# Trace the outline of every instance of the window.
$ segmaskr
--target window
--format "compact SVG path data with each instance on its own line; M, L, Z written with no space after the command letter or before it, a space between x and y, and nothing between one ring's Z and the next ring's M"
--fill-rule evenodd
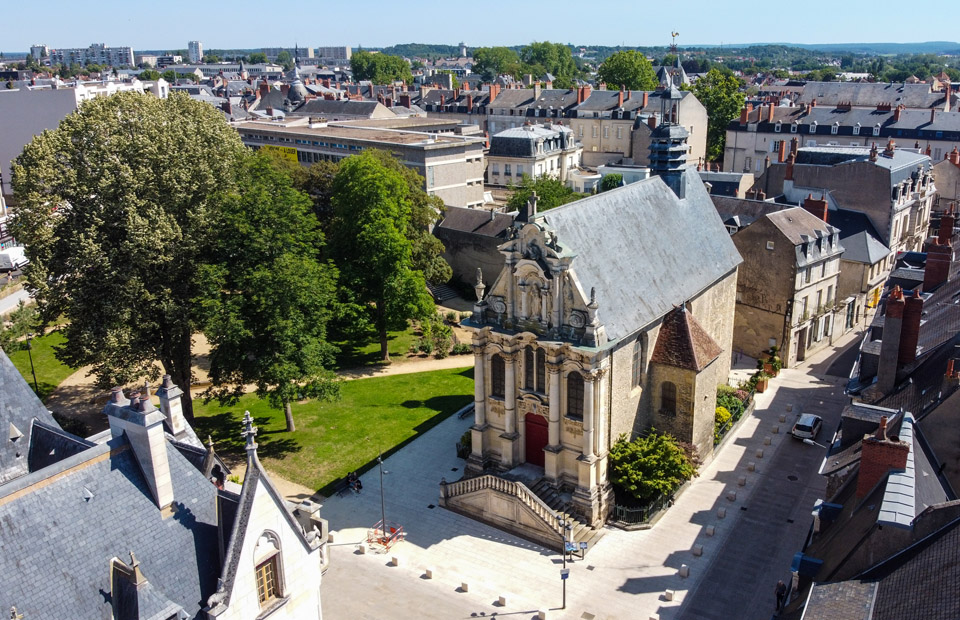
M833 285L829 285L831 286L828 286L826 299L828 305L831 304L833 296Z
M428 188L432 188L434 185L434 167L431 166L426 168L427 176L426 183Z
M545 351L539 348L536 352L536 382L537 390L543 393L547 391L545 379Z
M835 135L838 134L839 126L839 124L840 123L836 122L832 125L831 130L831 134Z
M811 280L812 274L812 269L811 267L807 267L804 273L804 284L809 284Z
M827 261L824 261L821 265L821 278L822 278L826 276L827 266Z
M536 385L534 381L535 373L535 355L532 347L526 346L524 354L524 364L525 384L525 388L529 390L536 390Z
M258 595L259 602L261 606L276 598L280 598L280 592L278 574L278 566L277 562L279 554L274 554L273 556L256 566L256 575Z
M491 168L492 174L497 175L499 174L499 165L496 161L491 164Z
M814 121L809 125L809 133L813 134L816 133L817 129L817 123L818 122Z
M802 301L802 312L801 316L805 319L808 315L808 311L809 309L808 307L809 297L805 296Z
M616 132L616 137L618 140L622 138L622 126L618 126Z
M677 411L677 389L674 383L667 381L661 385L661 400L660 413L667 415L676 415Z
M584 387L584 383L583 376L578 372L571 372L567 378L567 416L569 417L582 419L583 415Z
M582 138L584 133L583 131L583 127L582 123L579 127L578 132L580 138Z
M780 133L781 131L782 125L781 121L777 121L774 128L775 133Z
M644 342L645 334L641 334L635 341L633 349L633 386L639 386L642 382L643 369L645 364L645 346Z
M592 128L592 136L593 138L597 138L598 134L597 130L597 126L594 125Z
M521 164L517 164L516 167L516 176L520 178L523 174L523 165Z
M817 301L816 305L818 310L822 307L823 295L823 291L817 291Z
M775 249L775 242L773 241L767 241L766 244L766 249L771 251Z
M609 128L608 126L604 126L603 129L603 135L604 139L610 138L609 137Z
M873 136L879 136L881 127L879 123L873 127Z
M507 176L511 176L511 164L505 162L504 167L504 175Z
M505 363L503 358L498 354L494 354L491 359L491 395L497 397L503 398L505 395Z
M797 129L798 125L795 123L793 124L791 124L791 133L797 133Z
M859 122L854 125L853 130L853 135L860 135L861 124Z

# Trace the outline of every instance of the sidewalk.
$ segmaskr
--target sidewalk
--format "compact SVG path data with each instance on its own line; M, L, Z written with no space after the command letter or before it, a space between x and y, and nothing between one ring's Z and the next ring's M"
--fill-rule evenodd
M755 414L741 424L724 447L661 520L650 530L629 533L611 527L585 559L568 564L567 609L561 611L560 555L436 506L440 478L458 479L464 462L455 458L453 443L472 421L450 418L384 463L386 520L402 524L409 537L385 555L356 553L356 543L364 539L367 529L380 520L379 472L375 469L363 476L364 493L326 499L321 514L330 521L334 542L330 549L332 561L324 582L323 604L327 619L403 617L442 618L499 614L529 617L539 609L553 609L550 618L644 619L657 612L662 620L696 617L680 610L687 596L696 589L720 554L750 550L754 555L790 553L792 540L773 551L759 546L766 543L746 537L730 538L746 511L742 510L761 484L787 477L774 469L773 461L779 452L806 448L787 436L792 417L801 410L817 411L836 408L843 402L841 379L825 380L809 372L809 367L838 352L833 348L806 361L808 368L784 369L765 394L758 394ZM786 509L801 529L803 515L809 513L806 496L794 498ZM738 607L717 605L717 617L741 618ZM433 580L422 578L426 567L435 571ZM507 606L493 605L500 595L507 597ZM678 575L682 565L688 565L689 577ZM666 590L673 590L673 600L666 601ZM788 453L778 464L794 460ZM388 565L395 555L400 566ZM840 339L838 349L850 340ZM465 581L468 592L458 589ZM784 494L769 493L775 500ZM816 487L804 492L816 495Z

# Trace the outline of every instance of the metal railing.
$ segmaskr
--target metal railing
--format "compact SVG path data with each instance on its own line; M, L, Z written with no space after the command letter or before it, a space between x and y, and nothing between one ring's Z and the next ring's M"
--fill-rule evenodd
M669 495L663 495L646 505L641 507L635 507L623 506L618 504L614 506L613 516L615 521L628 524L637 524L648 523L653 516L673 501L673 494Z

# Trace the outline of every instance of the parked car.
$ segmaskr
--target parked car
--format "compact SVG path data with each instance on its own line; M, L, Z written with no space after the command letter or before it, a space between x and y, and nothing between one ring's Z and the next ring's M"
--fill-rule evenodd
M822 418L816 415L808 413L802 413L797 421L794 425L791 433L794 438L801 439L810 439L815 440L822 427Z

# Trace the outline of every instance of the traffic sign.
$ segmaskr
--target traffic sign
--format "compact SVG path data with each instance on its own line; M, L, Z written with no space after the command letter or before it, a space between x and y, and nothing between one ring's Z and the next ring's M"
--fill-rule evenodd
M582 550L586 550L588 547L588 543L586 542L580 542L579 544L579 548Z
M565 548L567 552L572 552L577 550L577 547L575 543L571 542L566 542L565 544Z
M562 581L567 579L569 575L570 569L561 569L560 574L561 572L561 577Z

